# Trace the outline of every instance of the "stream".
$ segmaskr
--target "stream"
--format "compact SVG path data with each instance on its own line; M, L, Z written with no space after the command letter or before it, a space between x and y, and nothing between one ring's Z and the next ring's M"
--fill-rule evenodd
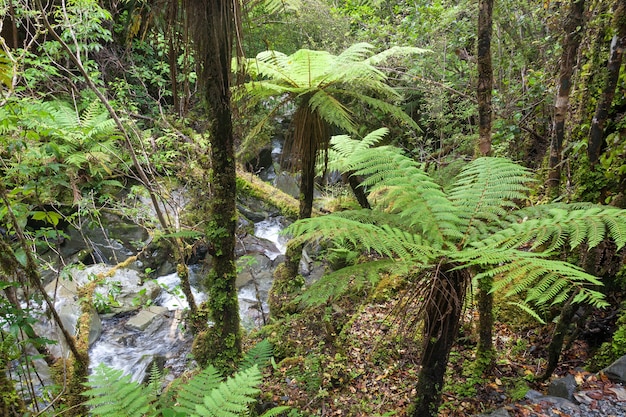
M151 305L138 313L132 312L124 313L110 317L102 316L102 332L90 349L91 365L92 369L101 363L131 374L134 381L144 381L149 373L151 365L155 362L173 377L181 374L189 365L192 336L185 328L182 318L184 309L188 307L187 301L179 286L180 280L176 272L162 276L158 277L154 280L162 290ZM255 224L255 236L259 242L267 241L272 244L261 245L263 250L248 255L240 267L238 282L238 293L242 325L247 331L263 325L269 314L267 299L271 284L272 274L278 259L285 251L286 239L279 234L284 226L284 218L274 217ZM197 287L203 272L201 266L193 264L190 268L190 278L195 299L198 304L207 299L204 293Z

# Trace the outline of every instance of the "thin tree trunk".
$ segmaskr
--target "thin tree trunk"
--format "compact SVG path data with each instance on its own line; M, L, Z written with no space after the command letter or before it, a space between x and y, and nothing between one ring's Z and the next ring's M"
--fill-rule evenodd
M422 367L419 373L415 399L408 417L436 417L438 409L441 403L441 395L445 373L451 349L457 337L467 286L471 278L467 270L453 270L452 265L444 265L437 273L431 294L426 296L424 332L424 348L421 361Z
M576 306L573 301L577 293L573 293L563 306L549 345L548 348L548 355L546 368L543 374L539 377L539 381L545 381L549 379L558 365L565 338L569 332L574 317L576 312Z
M234 369L240 358L242 349L239 310L235 281L237 276L235 263L236 195L236 175L233 130L232 126L230 82L234 23L236 2L229 0L189 0L185 4L191 36L197 50L201 76L210 123L210 153L211 165L210 184L211 190L210 211L206 231L213 257L213 267L206 280L206 285L209 290L208 313L213 325L206 331L199 334L194 343L194 352L198 361L203 365L210 363L223 370Z
M493 313L493 293L491 292L493 284L493 278L489 277L483 277L478 284L478 299L479 321L479 339L477 351L477 364L481 369L482 372L490 371L495 359L493 341L494 314Z
M624 49L626 48L626 1L622 0L618 0L614 12L612 25L617 31L611 42L610 49L610 55L606 70L604 86L604 90L598 101L594 117L593 117L589 135L587 154L590 162L592 166L596 164L599 158L604 139L604 131L609 115L609 111L614 98L623 56Z
M479 0L477 67L478 67L478 75L477 94L479 117L479 138L478 149L481 155L485 156L491 154L491 137L492 115L492 106L491 101L492 95L493 73L491 53L492 20L493 0Z
M554 129L550 149L548 185L549 193L552 197L558 197L560 189L562 153L565 134L565 123L569 106L569 99L571 88L571 80L577 57L578 48L581 41L584 23L584 18L585 0L571 0L569 11L564 24L564 31L563 48L559 76L558 91L554 111Z
M492 22L493 0L479 0L478 35L478 55L477 59L478 77L477 95L479 119L479 136L478 151L481 156L489 156L491 152L492 120L492 93L493 73L491 53ZM493 322L493 296L490 291L492 282L487 280L482 280L479 285L478 297L479 319L479 332L480 340L478 346L478 356L487 359L492 357L493 346L492 342ZM481 366L488 366L490 364L480 361Z

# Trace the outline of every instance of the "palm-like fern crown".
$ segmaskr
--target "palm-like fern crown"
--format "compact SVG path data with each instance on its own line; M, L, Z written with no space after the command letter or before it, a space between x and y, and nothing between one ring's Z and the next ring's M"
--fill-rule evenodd
M400 97L398 93L386 83L387 76L375 66L392 56L406 55L425 52L425 50L412 47L394 47L372 56L373 46L366 43L356 43L337 56L328 52L302 49L289 56L277 51L266 51L258 54L256 58L248 60L246 70L253 80L245 85L245 91L253 103L271 97L279 98L279 102L270 112L268 117L259 123L248 136L254 137L265 122L285 103L295 101L297 106L305 108L325 122L347 132L354 132L356 127L351 114L345 105L346 100L353 100L382 111L412 126L417 127L413 120L389 101L397 101Z
M345 211L322 217L295 222L288 231L302 241L321 238L337 245L374 251L389 258L399 267L430 268L442 261L462 267L478 267L482 272L476 277L497 276L496 289L508 288L510 294L523 292L527 294L525 307L530 313L529 304L544 305L561 301L577 290L576 300L600 306L605 304L600 294L588 286L601 285L599 280L576 266L549 258L551 254L567 245L573 248L584 242L592 248L605 238L614 239L619 249L626 244L626 211L610 207L587 205L550 204L519 208L520 203L527 205L528 186L533 180L525 168L504 158L483 157L468 163L449 189L443 189L414 161L391 147L366 148L349 155L346 149L355 149L352 140L346 137L335 137L334 149L344 156L342 164L356 175L365 176L363 185L369 187L372 210ZM319 284L318 288L337 278L330 277Z

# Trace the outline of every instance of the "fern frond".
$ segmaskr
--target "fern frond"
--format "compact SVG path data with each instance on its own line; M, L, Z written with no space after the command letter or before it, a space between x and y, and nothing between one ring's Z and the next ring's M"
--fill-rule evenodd
M405 260L411 260L416 263L428 263L432 259L434 250L428 241L423 241L419 235L406 232L404 230L386 225L379 226L371 223L364 223L348 218L349 212L342 212L341 216L333 214L326 216L300 220L287 228L286 233L292 235L296 241L303 242L315 239L320 239L331 241L340 246L348 244L351 248L360 248L366 251L373 251L389 258L398 257Z
M561 248L568 244L572 249L577 247L585 241L589 247L594 247L606 238L612 239L620 249L626 244L626 211L611 207L599 206L584 206L584 208L569 210L563 205L545 205L526 210L520 210L518 214L524 216L522 221L512 223L478 242L474 242L475 247L482 246L507 247L511 248L531 244L534 249L540 248L544 250L553 251ZM537 218L529 218L525 215L530 214Z
M206 394L217 387L222 383L222 376L213 366L209 366L196 375L179 388L175 410L190 415L196 412L196 405L203 403Z
M294 300L308 307L314 307L319 306L345 295L349 292L357 292L374 286L380 279L380 274L385 271L393 270L396 273L408 272L413 265L405 262L395 262L392 260L384 259L346 267L328 274L324 275Z
M500 291L506 289L506 296L510 296L515 294L526 293L525 301L528 305L533 304L542 306L559 303L568 298L573 291L580 291L586 295L585 301L598 306L607 304L600 292L590 290L588 286L601 286L602 282L596 277L587 273L582 269L572 264L558 260L546 259L544 254L536 254L520 251L502 251L508 254L510 258L508 262L477 275L476 280L488 276L496 278L491 291Z
M426 236L434 247L441 248L460 237L459 227L460 219L457 207L452 204L438 184L433 181L427 173L423 171L418 163L387 146L363 150L348 160L349 165L356 174L366 177L362 185L372 187L371 199L375 208L397 214L401 217L407 219L407 224L419 228L415 232Z
M151 398L153 398L147 388L137 382L131 381L131 376L123 374L123 371L110 368L101 363L90 376L89 381L85 384L90 388L82 394L90 398L85 404L93 407L90 413L95 416L118 417L141 417L149 415Z
M288 406L279 406L271 409L262 414L260 417L274 417L279 416L288 411L292 408Z
M509 210L517 208L516 200L526 200L529 189L526 184L533 181L527 169L505 158L483 157L472 161L460 172L448 194L450 201L459 208L458 212L462 222L464 241L473 241L472 237L483 235L490 230L496 230Z
M195 409L194 416L209 417L240 417L242 413L248 410L248 405L255 401L254 397L261 392L257 387L261 381L261 373L256 365L251 368L238 372L204 396L204 401L200 404L196 405Z
M270 363L273 356L273 347L267 338L259 342L249 350L245 354L241 364L240 363L239 369L243 370L248 369L256 365L261 369L267 367Z
M386 61L391 57L408 56L418 54L422 54L426 53L431 52L430 50L414 47L407 47L395 46L384 51L374 55L367 59L367 62L372 65L378 65Z
M355 153L367 148L373 147L387 135L389 131L387 128L380 128L371 132L360 140L353 139L347 135L339 135L331 137L330 143L331 147L327 150L326 158L320 157L320 161L327 160L325 164L327 169L332 171L334 170L345 173L351 171L346 161ZM318 171L323 171L323 169L318 168Z

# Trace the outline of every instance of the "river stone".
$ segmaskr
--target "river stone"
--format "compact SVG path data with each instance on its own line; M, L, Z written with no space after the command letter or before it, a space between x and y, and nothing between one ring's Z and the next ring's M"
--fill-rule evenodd
M617 360L607 367L600 371L605 374L611 381L618 383L626 383L626 356L623 356Z
M126 322L125 327L129 329L134 330L144 331L154 320L162 318L169 311L166 307L156 306L151 306L146 308L139 311L136 315L132 317Z
M576 381L573 375L569 374L567 376L553 380L550 384L548 388L548 394L557 397L564 398L572 402L574 398L574 392L576 391L577 385Z

